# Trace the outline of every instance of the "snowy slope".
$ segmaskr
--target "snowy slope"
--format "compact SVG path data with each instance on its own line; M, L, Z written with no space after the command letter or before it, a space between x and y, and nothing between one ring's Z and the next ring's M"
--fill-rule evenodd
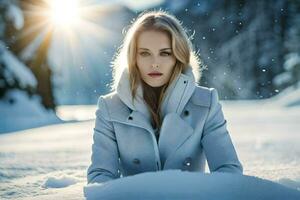
M41 128L36 128L9 134L0 135L0 199L84 199L83 189L86 184L86 168L89 164L94 121L90 121L53 125ZM228 122L228 128L240 159L244 167L244 174L270 180L292 188L300 190L300 132L300 107L279 107L274 104L269 104L264 101L223 101L223 109ZM283 191L283 195L288 189L276 185L270 186L269 182L262 182L262 180L251 177L241 177L240 182L237 187L252 185L251 191L261 191L265 188L277 188L276 192ZM222 185L228 181L236 185L234 177L228 178L213 176L208 180L225 180L218 185ZM126 177L114 183L114 188L122 187L123 183L128 183L133 179L124 179L130 177ZM151 176L153 181L157 180L157 175L156 177L146 173L136 177ZM184 185L185 181L191 180L188 174L178 185ZM206 176L200 174L194 177L206 180ZM171 184L172 180L166 179L162 182ZM171 178L178 171L170 172ZM293 190L290 194L299 195ZM144 187L149 187L146 181ZM180 178L181 174L173 178ZM165 179L169 174L164 174Z
M27 93L23 91L16 89L12 89L6 93L4 97L0 101L0 134L15 131L46 125L50 124L59 123L64 122L58 118L54 112L46 109L41 103L41 99L36 95L29 97Z
M277 95L271 98L271 101L275 104L279 106L291 107L296 106L300 106L300 80L299 82L293 85L286 88Z

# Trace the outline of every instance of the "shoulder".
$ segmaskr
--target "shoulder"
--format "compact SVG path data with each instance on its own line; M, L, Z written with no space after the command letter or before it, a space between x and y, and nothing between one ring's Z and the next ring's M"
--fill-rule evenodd
M196 85L195 91L194 92L191 98L191 102L196 105L208 107L210 107L212 103L219 100L218 95L218 93L216 89L214 88L210 88L202 86Z
M119 112L125 109L127 110L127 106L123 103L117 94L116 90L107 94L99 96L97 106L98 112L102 111L102 113L107 114L105 115L110 116L115 113Z

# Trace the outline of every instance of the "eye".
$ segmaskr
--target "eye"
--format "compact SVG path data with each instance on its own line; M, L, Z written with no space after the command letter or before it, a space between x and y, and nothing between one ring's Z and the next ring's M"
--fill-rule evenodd
M140 52L139 55L144 56L146 56L150 54L147 52Z
M173 54L170 52L161 52L161 55L164 56L171 56Z

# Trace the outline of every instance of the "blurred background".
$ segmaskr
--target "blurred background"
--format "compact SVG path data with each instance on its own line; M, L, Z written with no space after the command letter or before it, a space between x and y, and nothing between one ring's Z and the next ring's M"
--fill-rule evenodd
M300 70L300 0L153 0L149 1L139 0L0 0L0 199L77 199L83 199L82 189L86 182L86 170L90 163L91 149L97 99L101 95L109 92L112 75L111 63L132 21L143 11L163 9L174 15L181 21L194 45L194 49L200 56L204 69L199 85L217 88L228 125L228 129L239 158L244 168L244 174L264 178L300 190ZM210 171L206 165L206 172Z
M116 0L110 1L98 0L0 0L0 108L1 112L0 132L3 132L52 123L61 122L62 118L66 120L76 107L65 107L64 111L60 110L64 105L95 105L99 95L109 92L109 83L111 83L111 62L132 20L136 18L138 14L146 9L162 9L168 11L182 21L185 28L194 45L195 51L199 54L205 69L199 85L217 88L221 99L226 100L236 100L267 99L277 95L288 89L289 94L293 91L299 94L300 66L300 0L254 0L250 1L240 0L200 0L196 1L188 0L154 0L150 1L134 0ZM284 102L290 106L300 103L298 98ZM13 122L8 118L13 114Z

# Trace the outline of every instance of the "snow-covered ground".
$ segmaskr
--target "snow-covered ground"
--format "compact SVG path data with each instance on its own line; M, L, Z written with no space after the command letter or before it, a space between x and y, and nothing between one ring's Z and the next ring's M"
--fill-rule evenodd
M89 164L90 160L91 148L94 120L53 125L0 135L0 199L83 199L83 189L86 183L86 168ZM259 101L222 101L224 113L228 123L228 128L240 159L244 167L244 174L270 180L292 188L300 190L300 107L298 106L287 107L265 100ZM88 112L83 105L82 112L94 114L95 107L88 107ZM61 115L71 118L70 113L65 106L66 113L61 107Z
M51 124L62 123L63 121L57 117L57 116L53 111L49 111L42 105L40 97L36 95L30 97L26 92L16 89L14 89L7 92L4 97L0 98L0 134L5 133L22 130L30 128L38 127Z

